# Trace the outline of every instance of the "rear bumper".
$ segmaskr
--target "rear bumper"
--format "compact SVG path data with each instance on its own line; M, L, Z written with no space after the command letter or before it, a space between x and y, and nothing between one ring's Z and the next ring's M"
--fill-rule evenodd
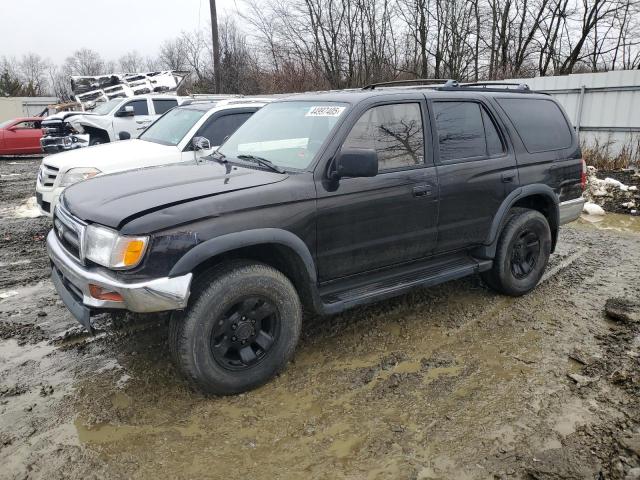
M52 230L47 237L47 250L52 263L52 280L61 298L80 323L87 326L89 311L97 309L120 309L143 313L185 309L190 293L191 273L178 277L165 277L142 282L130 283L122 282L106 269L98 268L91 268L81 265L67 253ZM105 290L118 293L122 296L123 301L102 300L92 297L89 285L95 285Z
M562 225L573 221L579 218L582 211L585 203L585 199L581 197L580 198L574 199L567 201L559 203L559 224Z

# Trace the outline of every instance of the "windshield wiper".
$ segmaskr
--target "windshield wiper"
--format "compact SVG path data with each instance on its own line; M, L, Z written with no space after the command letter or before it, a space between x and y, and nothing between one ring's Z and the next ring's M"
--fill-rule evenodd
M272 162L262 157L251 155L247 155L243 154L241 155L236 155L239 159L252 161L260 165L268 168L278 173L283 174L287 172Z

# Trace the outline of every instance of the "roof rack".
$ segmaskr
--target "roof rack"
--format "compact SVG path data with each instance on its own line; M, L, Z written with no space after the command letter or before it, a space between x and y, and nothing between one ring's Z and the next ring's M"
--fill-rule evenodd
M378 87L383 86L390 86L408 84L423 84L427 85L432 84L445 87L453 87L458 86L458 82L454 80L450 79L411 79L409 80L399 80L383 82L369 84L363 87L362 86L362 90L372 90Z
M515 90L524 91L530 91L530 87L524 83L497 82L475 82L471 83L466 83L458 85L461 88L469 88L467 87L476 88L478 87L487 89L498 89L501 87L507 87L504 89L508 90L508 87L516 87Z

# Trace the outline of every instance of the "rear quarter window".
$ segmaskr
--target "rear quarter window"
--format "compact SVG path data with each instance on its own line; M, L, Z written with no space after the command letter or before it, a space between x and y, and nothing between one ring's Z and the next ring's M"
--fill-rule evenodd
M539 99L505 98L498 98L497 101L504 110L514 125L528 152L536 153L567 148L573 144L571 129L558 105L551 100Z

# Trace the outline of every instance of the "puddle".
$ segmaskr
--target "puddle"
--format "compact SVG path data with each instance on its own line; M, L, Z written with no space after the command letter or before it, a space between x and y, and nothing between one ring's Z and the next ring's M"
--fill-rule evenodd
M602 216L590 215L582 215L578 221L572 223L571 226L578 228L591 228L601 230L606 230L620 232L640 233L640 216L635 216L612 213L608 213Z

